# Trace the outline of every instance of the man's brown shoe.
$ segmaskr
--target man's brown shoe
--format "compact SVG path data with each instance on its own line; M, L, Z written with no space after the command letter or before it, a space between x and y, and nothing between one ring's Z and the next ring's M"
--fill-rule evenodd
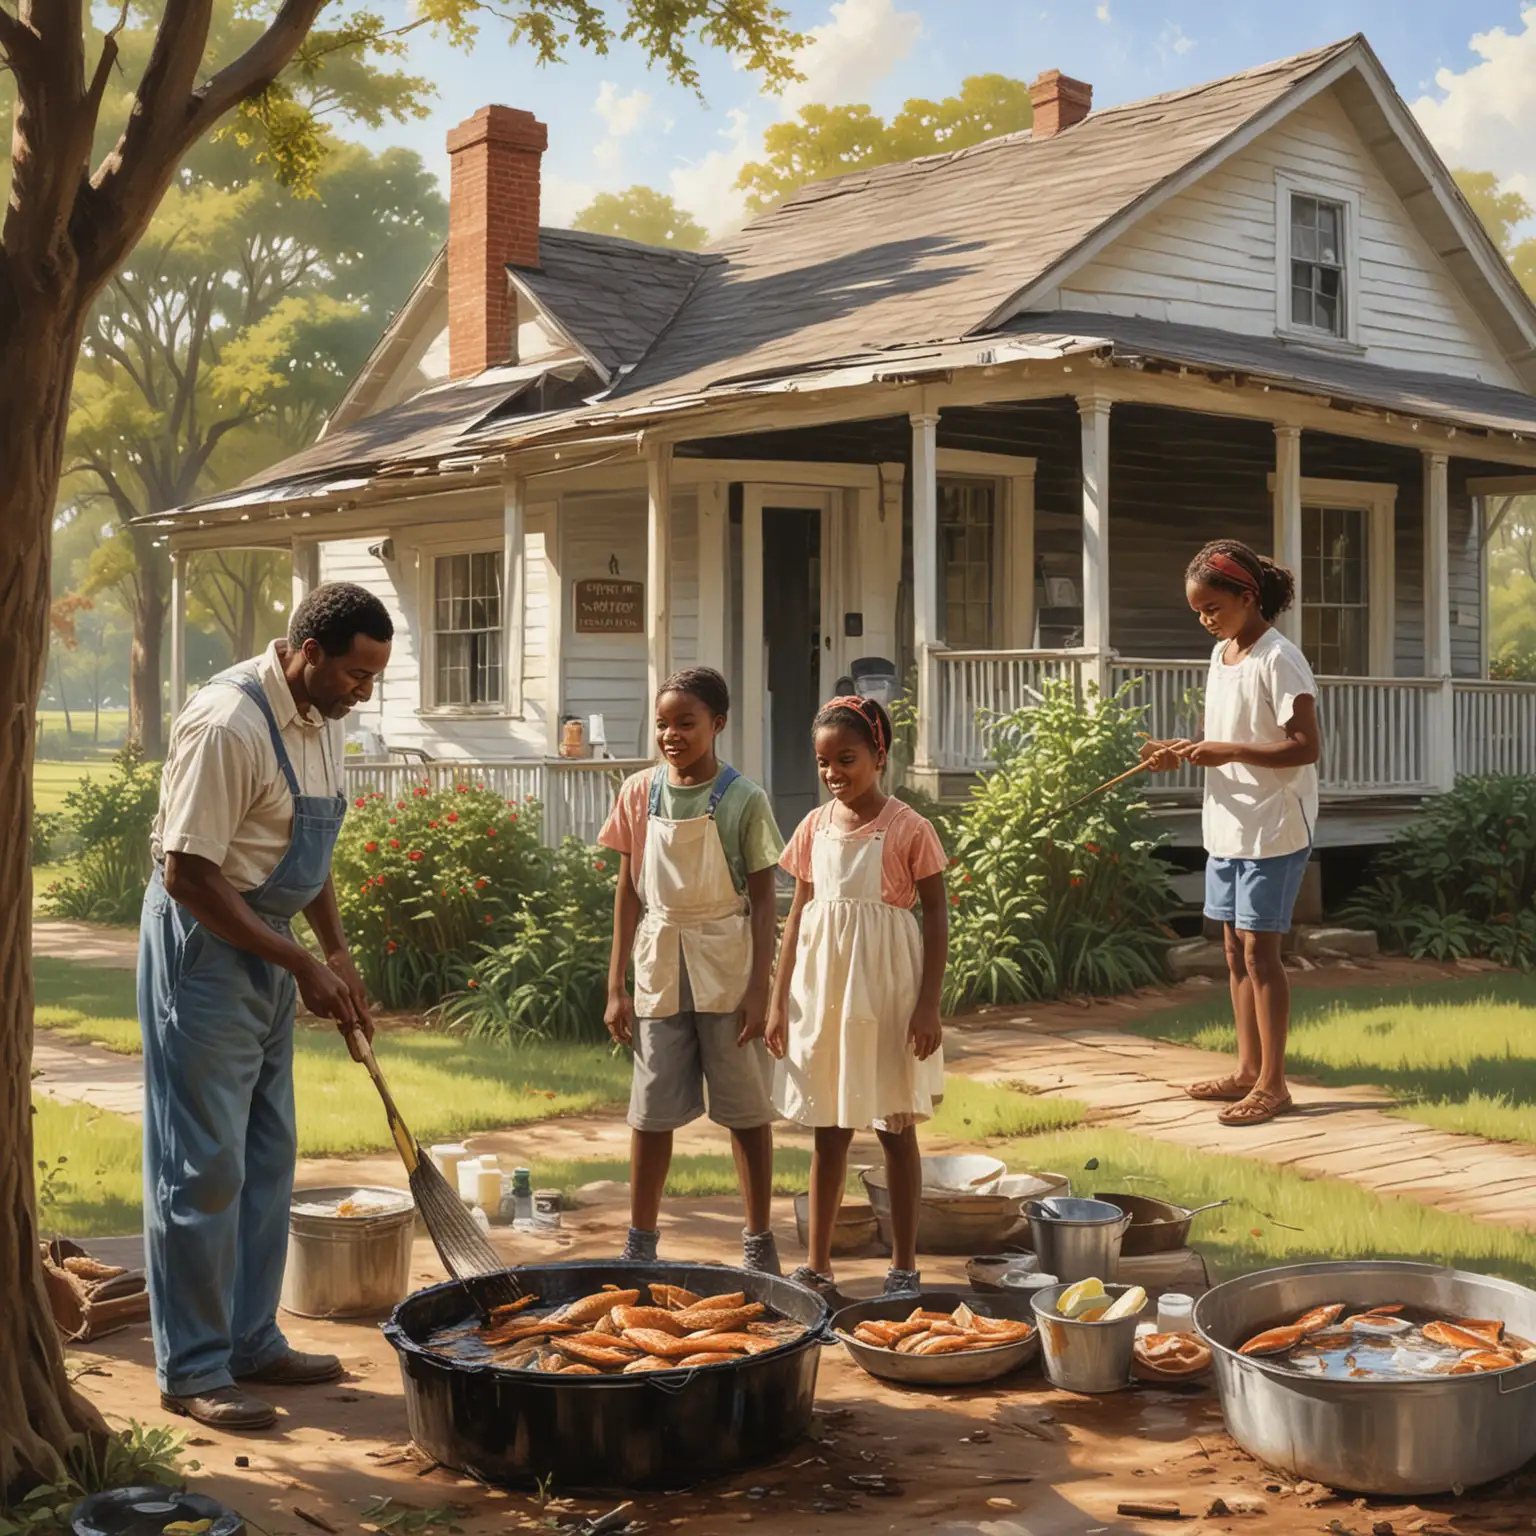
M256 1371L242 1374L239 1380L274 1385L294 1386L323 1384L333 1382L342 1377L343 1369L338 1357L326 1354L306 1353L291 1349Z
M161 1393L161 1406L170 1412L189 1417L207 1427L234 1432L259 1430L272 1427L277 1422L277 1412L272 1405L233 1386L223 1386L200 1393L178 1396L167 1393Z

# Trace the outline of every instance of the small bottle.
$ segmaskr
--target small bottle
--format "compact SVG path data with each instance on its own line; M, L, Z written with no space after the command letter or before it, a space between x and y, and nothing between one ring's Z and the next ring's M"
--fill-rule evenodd
M520 1231L532 1231L534 1227L534 1206L530 1171L526 1168L515 1168L513 1175L512 1202L513 1206L513 1229Z
M490 1228L490 1221L485 1211L480 1206L476 1205L470 1208L470 1216L480 1230L484 1233L489 1234Z
M562 1225L561 1208L561 1195L559 1189L541 1189L533 1193L533 1223L535 1230L547 1234L560 1230Z
M480 1161L478 1157L466 1157L458 1162L457 1171L458 1192L463 1203L468 1206L473 1206L476 1202L478 1191L478 1176L480 1168Z
M1193 1334L1194 1330L1193 1315L1194 1300L1188 1295L1181 1293L1166 1293L1159 1298L1157 1314L1157 1332L1162 1333Z

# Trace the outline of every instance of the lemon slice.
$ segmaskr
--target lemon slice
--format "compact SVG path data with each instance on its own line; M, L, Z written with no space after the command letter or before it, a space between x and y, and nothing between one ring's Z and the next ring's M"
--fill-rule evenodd
M1103 1315L1102 1321L1112 1321L1124 1319L1139 1314L1146 1305L1148 1300L1146 1291L1141 1286L1132 1286L1115 1301Z
M1058 1299L1057 1308L1060 1315L1070 1318L1075 1318L1085 1311L1105 1305L1105 1291L1102 1281L1093 1276L1068 1287Z

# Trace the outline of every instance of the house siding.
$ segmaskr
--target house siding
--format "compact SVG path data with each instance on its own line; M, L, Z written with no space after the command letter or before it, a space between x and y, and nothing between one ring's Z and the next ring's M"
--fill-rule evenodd
M1057 294L1060 309L1136 316L1269 337L1276 331L1276 176L1283 172L1301 182L1345 189L1359 198L1360 228L1354 232L1359 286L1352 299L1366 362L1394 367L1452 374L1519 389L1520 381L1442 263L1417 228L1337 101L1329 93L1292 112L1284 121L1160 209L1139 221L1092 262L1068 277Z

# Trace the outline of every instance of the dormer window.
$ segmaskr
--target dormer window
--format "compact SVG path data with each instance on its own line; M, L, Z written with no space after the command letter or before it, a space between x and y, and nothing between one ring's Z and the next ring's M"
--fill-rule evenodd
M1282 175L1277 180L1276 218L1277 292L1276 314L1278 334L1294 340L1350 348L1356 341L1356 311L1358 307L1356 246L1359 202L1352 191L1307 183Z
M1346 211L1342 203L1294 193L1290 200L1291 324L1299 329L1320 331L1331 336L1344 337L1346 294L1344 243Z

